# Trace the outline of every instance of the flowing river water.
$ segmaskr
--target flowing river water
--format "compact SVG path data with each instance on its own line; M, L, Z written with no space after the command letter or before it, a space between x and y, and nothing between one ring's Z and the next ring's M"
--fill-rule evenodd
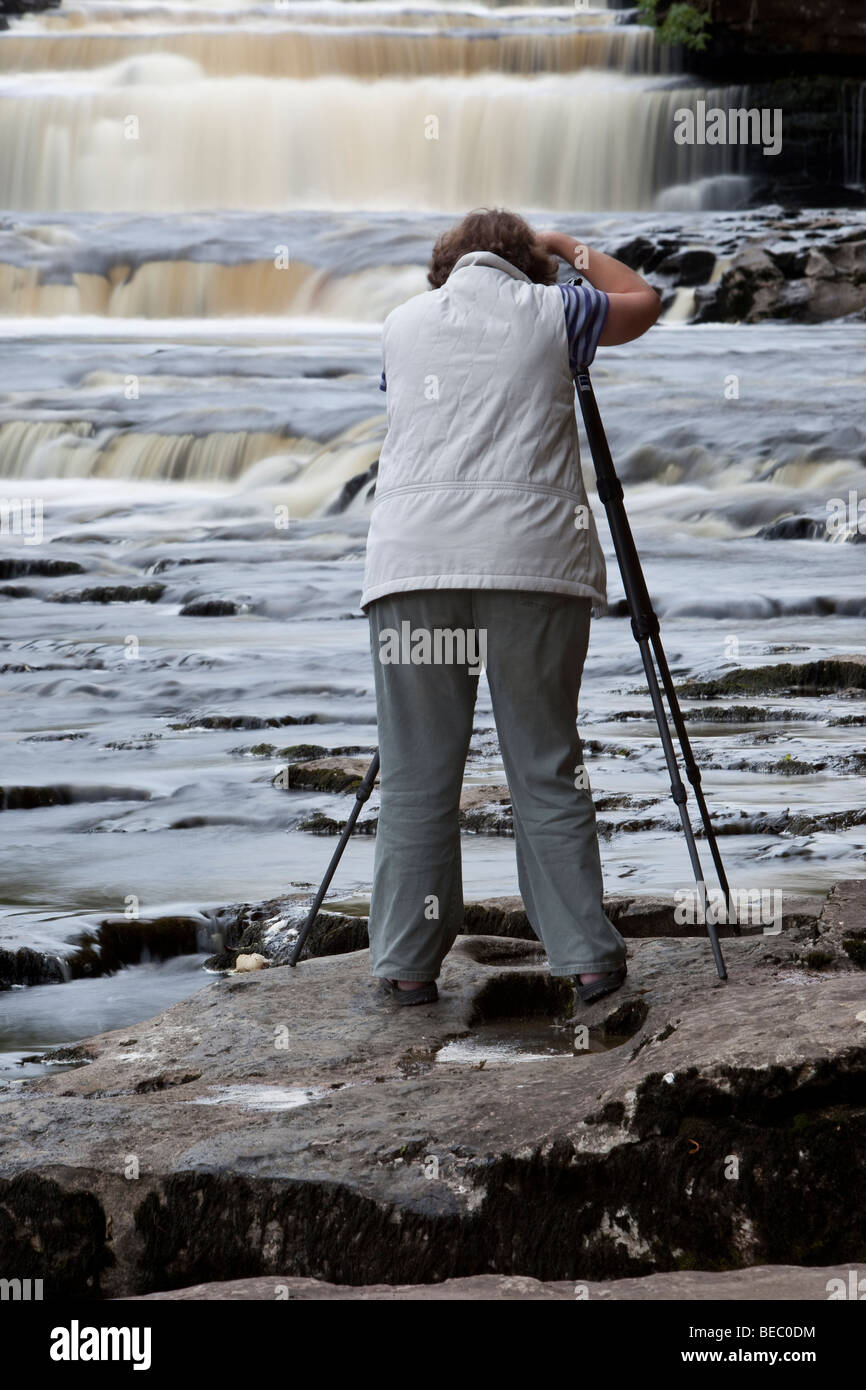
M27 946L61 960L106 917L184 915L200 922L199 952L93 979L0 993L0 1045L9 1077L39 1048L146 1017L209 980L200 970L220 907L290 893L305 902L335 843L299 828L314 811L345 816L347 799L279 787L282 750L301 743L373 752L376 736L369 643L358 601L375 465L385 426L378 339L384 314L423 288L432 239L472 205L500 203L610 250L641 233L714 248L719 276L735 246L781 210L736 211L746 184L735 150L673 144L673 111L696 98L736 100L738 88L706 94L615 9L437 3L161 4L85 0L18 22L0 40L0 566L3 789L0 949ZM600 350L592 376L674 676L716 677L733 667L866 652L863 538L856 517L864 460L862 323L693 325L685 290L639 344ZM863 872L862 702L842 693L714 703L715 711L684 701L732 884L808 895ZM588 456L583 466L608 560L611 615L593 624L580 722L600 818L607 891L672 893L692 879L617 571ZM512 840L504 835L464 836L466 898L517 892ZM812 518L819 533L830 501L855 494L851 523L830 539L758 535L784 517ZM468 781L503 781L483 678ZM364 899L370 885L374 839L357 834L344 856L333 896Z

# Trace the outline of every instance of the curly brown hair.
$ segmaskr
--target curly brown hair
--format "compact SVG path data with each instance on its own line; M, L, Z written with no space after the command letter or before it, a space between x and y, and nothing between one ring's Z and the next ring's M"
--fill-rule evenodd
M488 209L482 208L472 211L436 240L427 277L432 288L439 288L444 284L458 259L469 251L483 250L497 254L522 271L535 283L552 284L556 282L558 266L556 258L548 254L540 247L534 231L522 217L503 208Z

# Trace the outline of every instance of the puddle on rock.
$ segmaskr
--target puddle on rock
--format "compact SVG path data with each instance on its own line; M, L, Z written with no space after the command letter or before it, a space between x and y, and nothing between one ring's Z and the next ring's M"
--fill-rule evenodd
M84 1060L76 1060L54 1059L40 1052L0 1052L0 1089L13 1088L27 1081L86 1065Z
M211 1087L212 1095L196 1098L186 1103L204 1105L236 1105L248 1110L267 1111L279 1111L297 1108L318 1099L327 1093L326 1089L314 1088L259 1086L251 1083Z
M626 1039L626 1035L606 1033L603 1027L589 1027L583 1024L535 1016L522 1019L509 1018L493 1020L479 1025L470 1036L451 1040L438 1050L434 1059L436 1063L503 1065L546 1059L555 1056L579 1056L607 1051L621 1045Z

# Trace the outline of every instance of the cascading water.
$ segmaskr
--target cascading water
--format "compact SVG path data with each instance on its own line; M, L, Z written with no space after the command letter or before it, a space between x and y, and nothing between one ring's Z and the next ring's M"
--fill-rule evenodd
M649 29L618 24L616 12L579 13L547 9L487 12L446 4L418 11L358 3L291 8L262 20L254 8L244 34L189 6L174 16L175 24L143 17L137 27L96 5L74 12L66 35L57 15L31 22L44 32L13 36L0 47L0 202L5 208L40 211L351 208L458 210L468 202L491 201L558 209L648 208L663 189L731 171L731 147L679 146L672 138L674 111L701 94L694 84L659 73ZM711 94L724 105L734 91Z
M447 225L443 215L492 202L585 217L600 210L723 206L742 191L732 147L679 145L672 139L674 112L702 93L686 77L671 75L670 53L614 10L356 3L247 7L240 11L191 4L128 10L95 2L26 19L0 41L0 204L7 212L0 247L0 316L28 325L75 316L85 336L74 355L87 369L69 399L57 381L50 421L41 410L0 419L0 476L238 477L256 462L282 453L291 472L317 458L316 446L336 437L331 387L310 421L309 392L295 384L283 389L283 409L257 429L245 421L206 423L187 403L190 377L142 370L141 321L292 317L302 336L319 322L347 323L342 342L424 287L423 251L406 254ZM105 351L106 321L125 320L133 346ZM259 414L285 374L279 369L255 390ZM125 355L130 371L113 371L107 359ZM724 104L739 95L732 89L705 95Z

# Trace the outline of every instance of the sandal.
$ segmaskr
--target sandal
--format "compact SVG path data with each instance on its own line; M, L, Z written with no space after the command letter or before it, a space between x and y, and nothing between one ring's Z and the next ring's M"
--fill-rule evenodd
M435 981L426 982L411 990L400 990L397 981L385 978L383 982L385 990L399 1006L416 1005L435 1002L438 1000L438 989Z
M578 976L576 980L576 992L579 999L586 1003L592 1003L613 992L620 988L627 976L627 966L624 962L617 970L605 974L599 979L586 984L581 984Z

